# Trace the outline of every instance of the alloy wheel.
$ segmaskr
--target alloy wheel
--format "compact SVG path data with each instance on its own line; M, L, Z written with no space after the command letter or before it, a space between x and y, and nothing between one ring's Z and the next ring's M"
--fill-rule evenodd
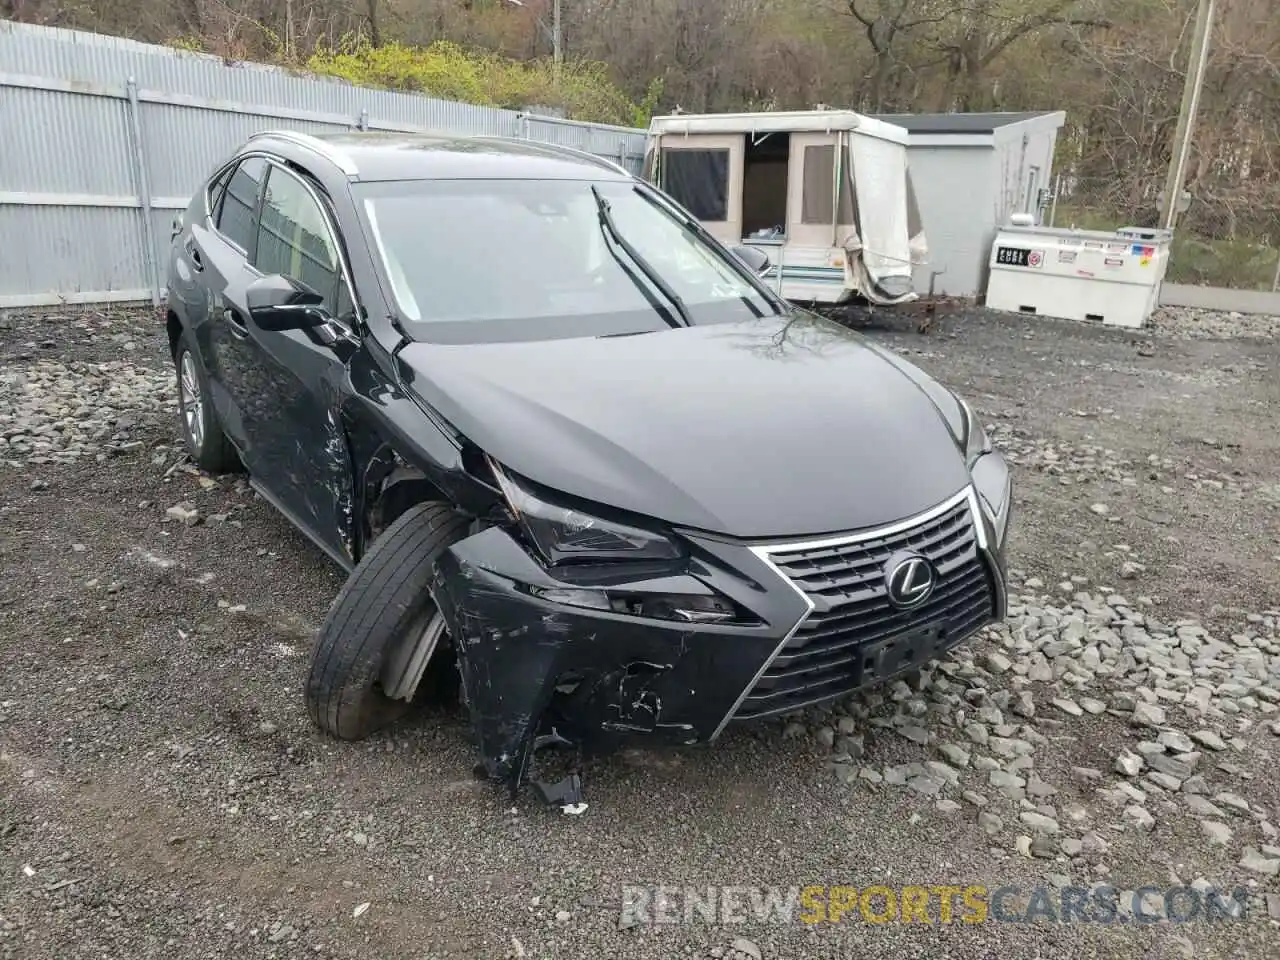
M204 404L193 356L189 351L184 351L180 359L179 376L180 397L185 427L190 441L196 450L202 450L205 430L204 425Z

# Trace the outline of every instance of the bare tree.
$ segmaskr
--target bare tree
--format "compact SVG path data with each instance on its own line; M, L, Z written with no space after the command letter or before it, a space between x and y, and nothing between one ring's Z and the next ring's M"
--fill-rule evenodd
M873 57L873 67L867 79L869 84L861 101L864 108L872 112L882 112L903 107L900 88L908 71L900 56L902 48L915 43L915 34L923 28L932 28L946 20L948 4L916 0L843 0L847 12L862 28Z

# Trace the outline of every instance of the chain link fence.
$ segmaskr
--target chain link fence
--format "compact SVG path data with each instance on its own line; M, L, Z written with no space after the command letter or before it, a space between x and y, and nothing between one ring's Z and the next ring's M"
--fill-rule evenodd
M1250 197L1243 191L1227 197L1195 197L1178 219L1166 281L1171 283L1213 286L1247 290L1280 291L1280 196ZM1153 227L1159 225L1158 185L1144 191L1131 183L1059 174L1047 218L1050 226L1108 230L1129 226Z

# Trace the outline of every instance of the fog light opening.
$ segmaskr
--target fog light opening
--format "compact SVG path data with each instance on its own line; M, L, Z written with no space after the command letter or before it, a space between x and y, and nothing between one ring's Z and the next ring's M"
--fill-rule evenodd
M569 588L530 586L528 591L534 596L548 602L599 610L608 611L612 609L610 598L603 590Z
M656 596L638 596L614 597L615 609L620 612L644 618L679 621L688 623L707 624L734 622L740 618L733 604L724 599L712 596L667 595Z
M760 623L758 618L743 612L731 601L724 597L701 595L622 593L595 588L555 587L529 585L524 588L531 596L550 603L608 612L640 618L702 625L731 624L743 625Z

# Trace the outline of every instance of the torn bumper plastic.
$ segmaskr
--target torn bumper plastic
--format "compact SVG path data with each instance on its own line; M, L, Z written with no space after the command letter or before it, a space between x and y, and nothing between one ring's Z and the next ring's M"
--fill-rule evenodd
M844 555L853 574L870 569L867 589L850 591L793 575L796 568L776 564L794 553L796 544L765 546L684 535L694 549L686 571L647 577L558 580L508 530L494 526L453 545L438 563L434 592L454 639L465 697L487 774L515 789L526 779L537 735L546 726L590 752L601 752L639 736L682 745L712 742L731 720L777 715L840 696L923 663L1005 614L1003 543L972 490L950 502L947 529L938 535L938 601L918 614L888 609L879 559L868 568L868 550L898 549L875 531L854 535L858 545ZM588 608L575 599L589 594L630 597L725 597L743 614L733 623L695 623ZM896 652L873 661L867 652L888 645ZM958 528L968 531L963 551L956 548ZM919 532L894 524L910 538Z
M524 778L536 733L552 705L558 733L586 747L600 747L641 734L688 745L712 739L723 728L744 691L806 607L784 583L751 583L725 571L720 579L738 579L728 589L752 596L756 607L770 612L755 626L707 625L638 617L542 599L538 591L582 591L581 585L554 579L506 530L493 527L453 546L439 562L434 591L455 641L464 694L489 776L518 783ZM709 594L706 580L688 574L647 581L613 582L608 591L633 595Z

